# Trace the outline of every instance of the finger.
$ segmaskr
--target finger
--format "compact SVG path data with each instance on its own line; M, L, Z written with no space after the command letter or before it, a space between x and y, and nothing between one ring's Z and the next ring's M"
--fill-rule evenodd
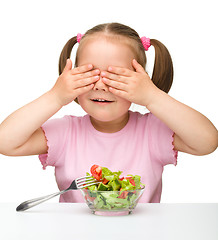
M120 90L127 91L128 89L128 85L124 83L116 81L111 80L107 78L102 78L102 80L105 84L109 86Z
M115 74L107 72L101 72L101 77L102 77L116 81L121 82L127 84L128 84L128 77L127 77L120 75Z
M82 87L87 86L94 83L99 80L100 76L98 75L96 76L91 77L87 78L84 78L79 80L74 83L74 88L77 89Z
M122 98L128 99L128 93L124 91L116 89L112 87L110 87L108 88L110 92L117 96L121 97Z
M95 76L100 74L100 70L99 69L95 69L95 70L90 71L80 74L78 74L76 79L74 80L80 80L81 79L90 77Z
M74 90L75 95L78 96L82 94L91 90L92 88L93 90L94 84L92 84L78 88Z
M136 71L137 72L141 73L145 73L145 69L134 59L133 58L132 65Z
M72 63L71 59L67 59L66 64L64 68L63 72L68 71L72 69Z
M110 72L118 75L127 76L131 76L132 71L129 69L120 67L110 66L108 68L108 72Z
M87 65L80 66L73 69L72 69L71 73L74 75L87 72L91 70L92 68L93 70L93 65L91 64L85 64Z
M124 78L120 75L115 74L104 71L102 72L101 73L101 77L104 77L115 81L126 82Z

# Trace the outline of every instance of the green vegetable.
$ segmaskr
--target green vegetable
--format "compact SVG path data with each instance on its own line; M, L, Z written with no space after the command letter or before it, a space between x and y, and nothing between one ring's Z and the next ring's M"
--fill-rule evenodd
M107 191L109 186L102 183L100 183L97 188L98 191ZM95 186L95 185L94 184L94 186ZM90 189L89 188L89 190L90 190Z
M141 186L144 188L144 184L141 183L141 177L137 175L128 175L124 178L120 178L122 171L114 172L110 171L107 167L102 167L102 175L101 182L97 185L89 186L85 193L87 201L92 201L96 209L114 210L123 209L128 209L129 207L133 208L136 204L136 200L140 197L140 192ZM91 176L88 172L86 176Z
M119 191L121 187L120 181L117 179L113 180L112 180L108 182L108 186L111 186L112 191Z

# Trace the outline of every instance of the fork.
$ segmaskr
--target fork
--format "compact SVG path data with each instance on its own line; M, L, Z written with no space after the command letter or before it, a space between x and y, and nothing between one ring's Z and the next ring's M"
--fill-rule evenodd
M41 197L26 201L20 204L16 209L16 211L24 211L35 206L48 200L54 197L62 194L70 190L75 190L84 188L94 185L101 182L97 182L93 177L85 176L84 177L76 178L67 189L61 191L56 193Z

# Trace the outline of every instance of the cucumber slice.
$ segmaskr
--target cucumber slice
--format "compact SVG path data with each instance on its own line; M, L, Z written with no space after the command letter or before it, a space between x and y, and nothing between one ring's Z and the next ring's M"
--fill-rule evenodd
M107 191L108 190L108 186L104 185L106 184L100 183L98 187L98 191Z

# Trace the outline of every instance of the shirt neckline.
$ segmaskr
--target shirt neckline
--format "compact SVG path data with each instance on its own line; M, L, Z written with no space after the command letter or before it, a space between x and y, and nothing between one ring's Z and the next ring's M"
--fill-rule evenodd
M118 131L113 133L109 133L101 132L94 128L94 127L91 122L90 117L90 115L85 115L86 125L88 130L92 132L93 134L103 137L111 138L114 137L121 135L126 132L127 132L131 125L133 120L133 112L129 111L129 118L127 123L122 129Z

